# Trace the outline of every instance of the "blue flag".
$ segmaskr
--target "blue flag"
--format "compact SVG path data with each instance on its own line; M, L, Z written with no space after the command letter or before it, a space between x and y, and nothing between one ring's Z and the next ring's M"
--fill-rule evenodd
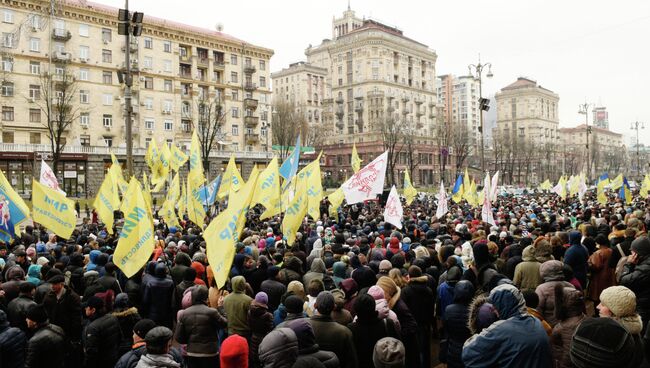
M631 189L626 177L625 176L623 180L623 184L621 187L619 191L619 198L623 200L625 204L630 204L632 201Z
M198 198L200 202L206 207L212 205L216 200L218 190L221 180L221 176L219 175L211 182L205 186L202 186L198 191Z
M596 186L599 182L609 179L608 174L609 173L605 173L603 174L597 179L596 184Z
M297 173L299 161L301 145L300 140L300 136L298 136L296 142L293 152L287 158L283 163L279 170L279 174L287 181L291 179Z

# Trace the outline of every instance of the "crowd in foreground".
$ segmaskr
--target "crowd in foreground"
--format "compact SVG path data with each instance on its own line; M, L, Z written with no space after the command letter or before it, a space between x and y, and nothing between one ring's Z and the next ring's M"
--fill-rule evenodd
M226 285L219 288L207 259L202 230L185 220L180 227L171 227L156 219L156 248L141 272L127 280L111 259L118 240L93 216L86 218L70 239L59 239L38 225L26 227L21 237L0 246L0 367L122 367L282 367L428 367L439 362L454 367L647 367L650 350L650 241L646 232L650 223L650 204L640 200L629 206L613 199L608 205L599 205L589 193L582 201L545 194L499 197L494 207L495 226L480 222L481 212L462 204L453 204L445 217L437 220L435 199L425 196L406 207L401 230L383 221L383 209L373 202L343 207L336 218L329 218L327 198L321 204L321 219L305 221L294 244L286 244L281 233L281 218L259 220L259 207L248 212L246 228L240 238ZM119 234L120 222L112 233Z

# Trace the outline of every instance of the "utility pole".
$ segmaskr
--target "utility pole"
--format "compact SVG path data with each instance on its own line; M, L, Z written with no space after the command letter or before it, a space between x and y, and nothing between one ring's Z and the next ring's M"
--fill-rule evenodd
M644 124L646 123L637 121L631 123L631 130L636 130L636 151L637 163L636 167L637 175L640 181L641 175L640 159L639 134L639 130L645 128Z
M484 134L483 111L489 111L489 99L484 99L482 96L482 73L484 68L487 67L488 71L485 77L491 78L493 75L491 71L491 63L486 63L482 64L480 60L480 53L479 55L479 60L477 64L470 64L468 67L469 71L469 75L475 77L473 78L478 79L479 85L479 107L480 137L481 168L481 169L484 174L485 170L484 142Z
M585 102L584 104L579 104L579 114L585 114L586 137L587 171L587 181L589 182L591 179L591 164L590 157L589 140L589 136L591 133L591 128L588 121L588 110L591 104Z

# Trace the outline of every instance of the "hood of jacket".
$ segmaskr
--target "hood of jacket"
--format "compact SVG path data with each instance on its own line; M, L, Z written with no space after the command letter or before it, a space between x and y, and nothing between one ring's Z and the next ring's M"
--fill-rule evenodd
M355 280L351 278L349 278L341 281L340 286L340 288L345 294L346 299L350 299L353 295L357 293L358 289L358 288L357 284Z
M514 285L508 284L503 284L494 288L490 293L489 299L490 303L494 305L499 314L499 319L504 320L526 313L525 301L522 293Z
M388 303L385 299L378 299L380 300L375 300L375 308L377 312L377 316L379 319L383 319L387 317L388 317L390 310Z
M454 289L454 293L453 302L459 304L467 305L471 303L473 296L474 298L475 290L474 286L469 280L461 280L455 285Z
M568 318L582 315L585 311L584 298L582 292L572 287L566 287L561 283L556 285L554 291L555 301L555 317L559 322Z
M540 267L540 274L542 278L543 278L545 282L554 281L563 281L565 277L564 276L564 270L563 272L564 267L562 262L555 260L551 260L543 263Z
M138 309L135 307L131 307L120 311L115 311L111 314L114 316L118 318L121 318L129 316L138 314Z
M312 261L312 263L310 269L311 272L319 273L323 273L323 275L326 271L326 267L324 262L321 258L317 258Z
M288 269L292 270L302 275L302 261L298 258L294 256L292 256L285 262L284 267Z
M23 269L18 265L14 265L7 270L5 276L6 274L6 281L17 280L23 280L25 277L25 273Z
M242 276L237 276L232 279L232 286L233 292L237 293L241 293L245 292L246 286L246 281L244 277Z
M91 250L89 254L89 261L94 264L96 263L97 257L102 253L98 250Z
M345 263L339 261L334 263L333 268L333 276L335 277L342 278L342 279L346 278L346 271L347 267Z
M525 261L530 262L534 262L536 261L535 254L535 247L531 245L530 245L525 248L524 249L522 253L522 260Z
M490 306L490 304L487 295L481 295L472 300L469 306L467 327L472 334L476 334L480 332L494 321L498 319L495 314L486 313L484 306Z
M260 344L258 351L259 351L259 358L264 368L282 368L291 367L295 362L298 356L298 342L295 333L289 328L278 328L266 335Z
M40 279L40 277L41 265L33 264L29 266L27 275L32 278Z

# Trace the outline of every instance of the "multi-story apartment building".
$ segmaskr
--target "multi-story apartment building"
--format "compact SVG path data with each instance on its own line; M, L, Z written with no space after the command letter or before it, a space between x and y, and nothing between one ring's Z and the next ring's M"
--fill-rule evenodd
M103 171L110 160L110 153L115 153L120 161L125 159L125 122L124 87L118 82L118 72L126 70L125 37L118 35L118 9L82 0L59 2L52 17L47 1L25 0L18 2L4 2L0 8L2 73L0 166L21 193L29 193L35 161L42 157L40 152L50 152L41 82L43 73L74 75L75 103L79 116L65 133L66 146L58 173L66 191L73 196L94 195L103 176ZM253 45L217 30L213 31L145 15L141 37L131 38L129 60L133 74L133 122L132 137L136 167L140 169L148 143L154 140L187 148L197 122L199 100L215 101L227 113L211 156L210 172L216 173L233 151L246 172L256 162L265 163L270 153L265 139L270 127L270 79L269 64L273 50Z
M472 76L464 76L442 75L437 78L436 89L438 106L442 107L442 119L445 125L449 127L460 128L463 133L469 138L474 152L478 152L480 148L480 115L481 111L479 108L479 81Z
M321 147L326 153L323 169L328 176L340 180L348 176L352 143L356 144L361 159L368 162L383 152L382 137L382 124L397 124L402 132L413 138L410 152L400 147L396 160L395 175L406 168L413 170L412 177L417 185L429 185L433 183L434 159L439 153L435 145L435 127L436 105L435 71L436 53L427 46L405 36L401 30L371 19L356 18L355 12L348 8L341 18L334 18L332 25L332 39L326 39L318 46L306 48L307 64L326 70L325 87L330 98L323 99L323 114L332 117L332 126L327 128L328 133Z
M560 145L558 105L559 95L539 85L532 79L521 77L513 83L501 89L495 96L497 108L497 126L493 135L493 151L492 164L498 169L503 169L508 172L505 179L515 184L533 184L550 177L554 177L560 175L556 157Z
M623 139L623 135L609 130L593 126L588 127L584 124L569 128L559 128L562 145L560 151L562 159L563 171L569 174L576 174L582 172L586 173L591 172L591 179L604 172L610 172L614 175L625 170L627 163L627 150Z
M604 129L609 129L609 126L608 113L605 106L598 106L594 108L592 112L593 116L593 125L596 127Z

